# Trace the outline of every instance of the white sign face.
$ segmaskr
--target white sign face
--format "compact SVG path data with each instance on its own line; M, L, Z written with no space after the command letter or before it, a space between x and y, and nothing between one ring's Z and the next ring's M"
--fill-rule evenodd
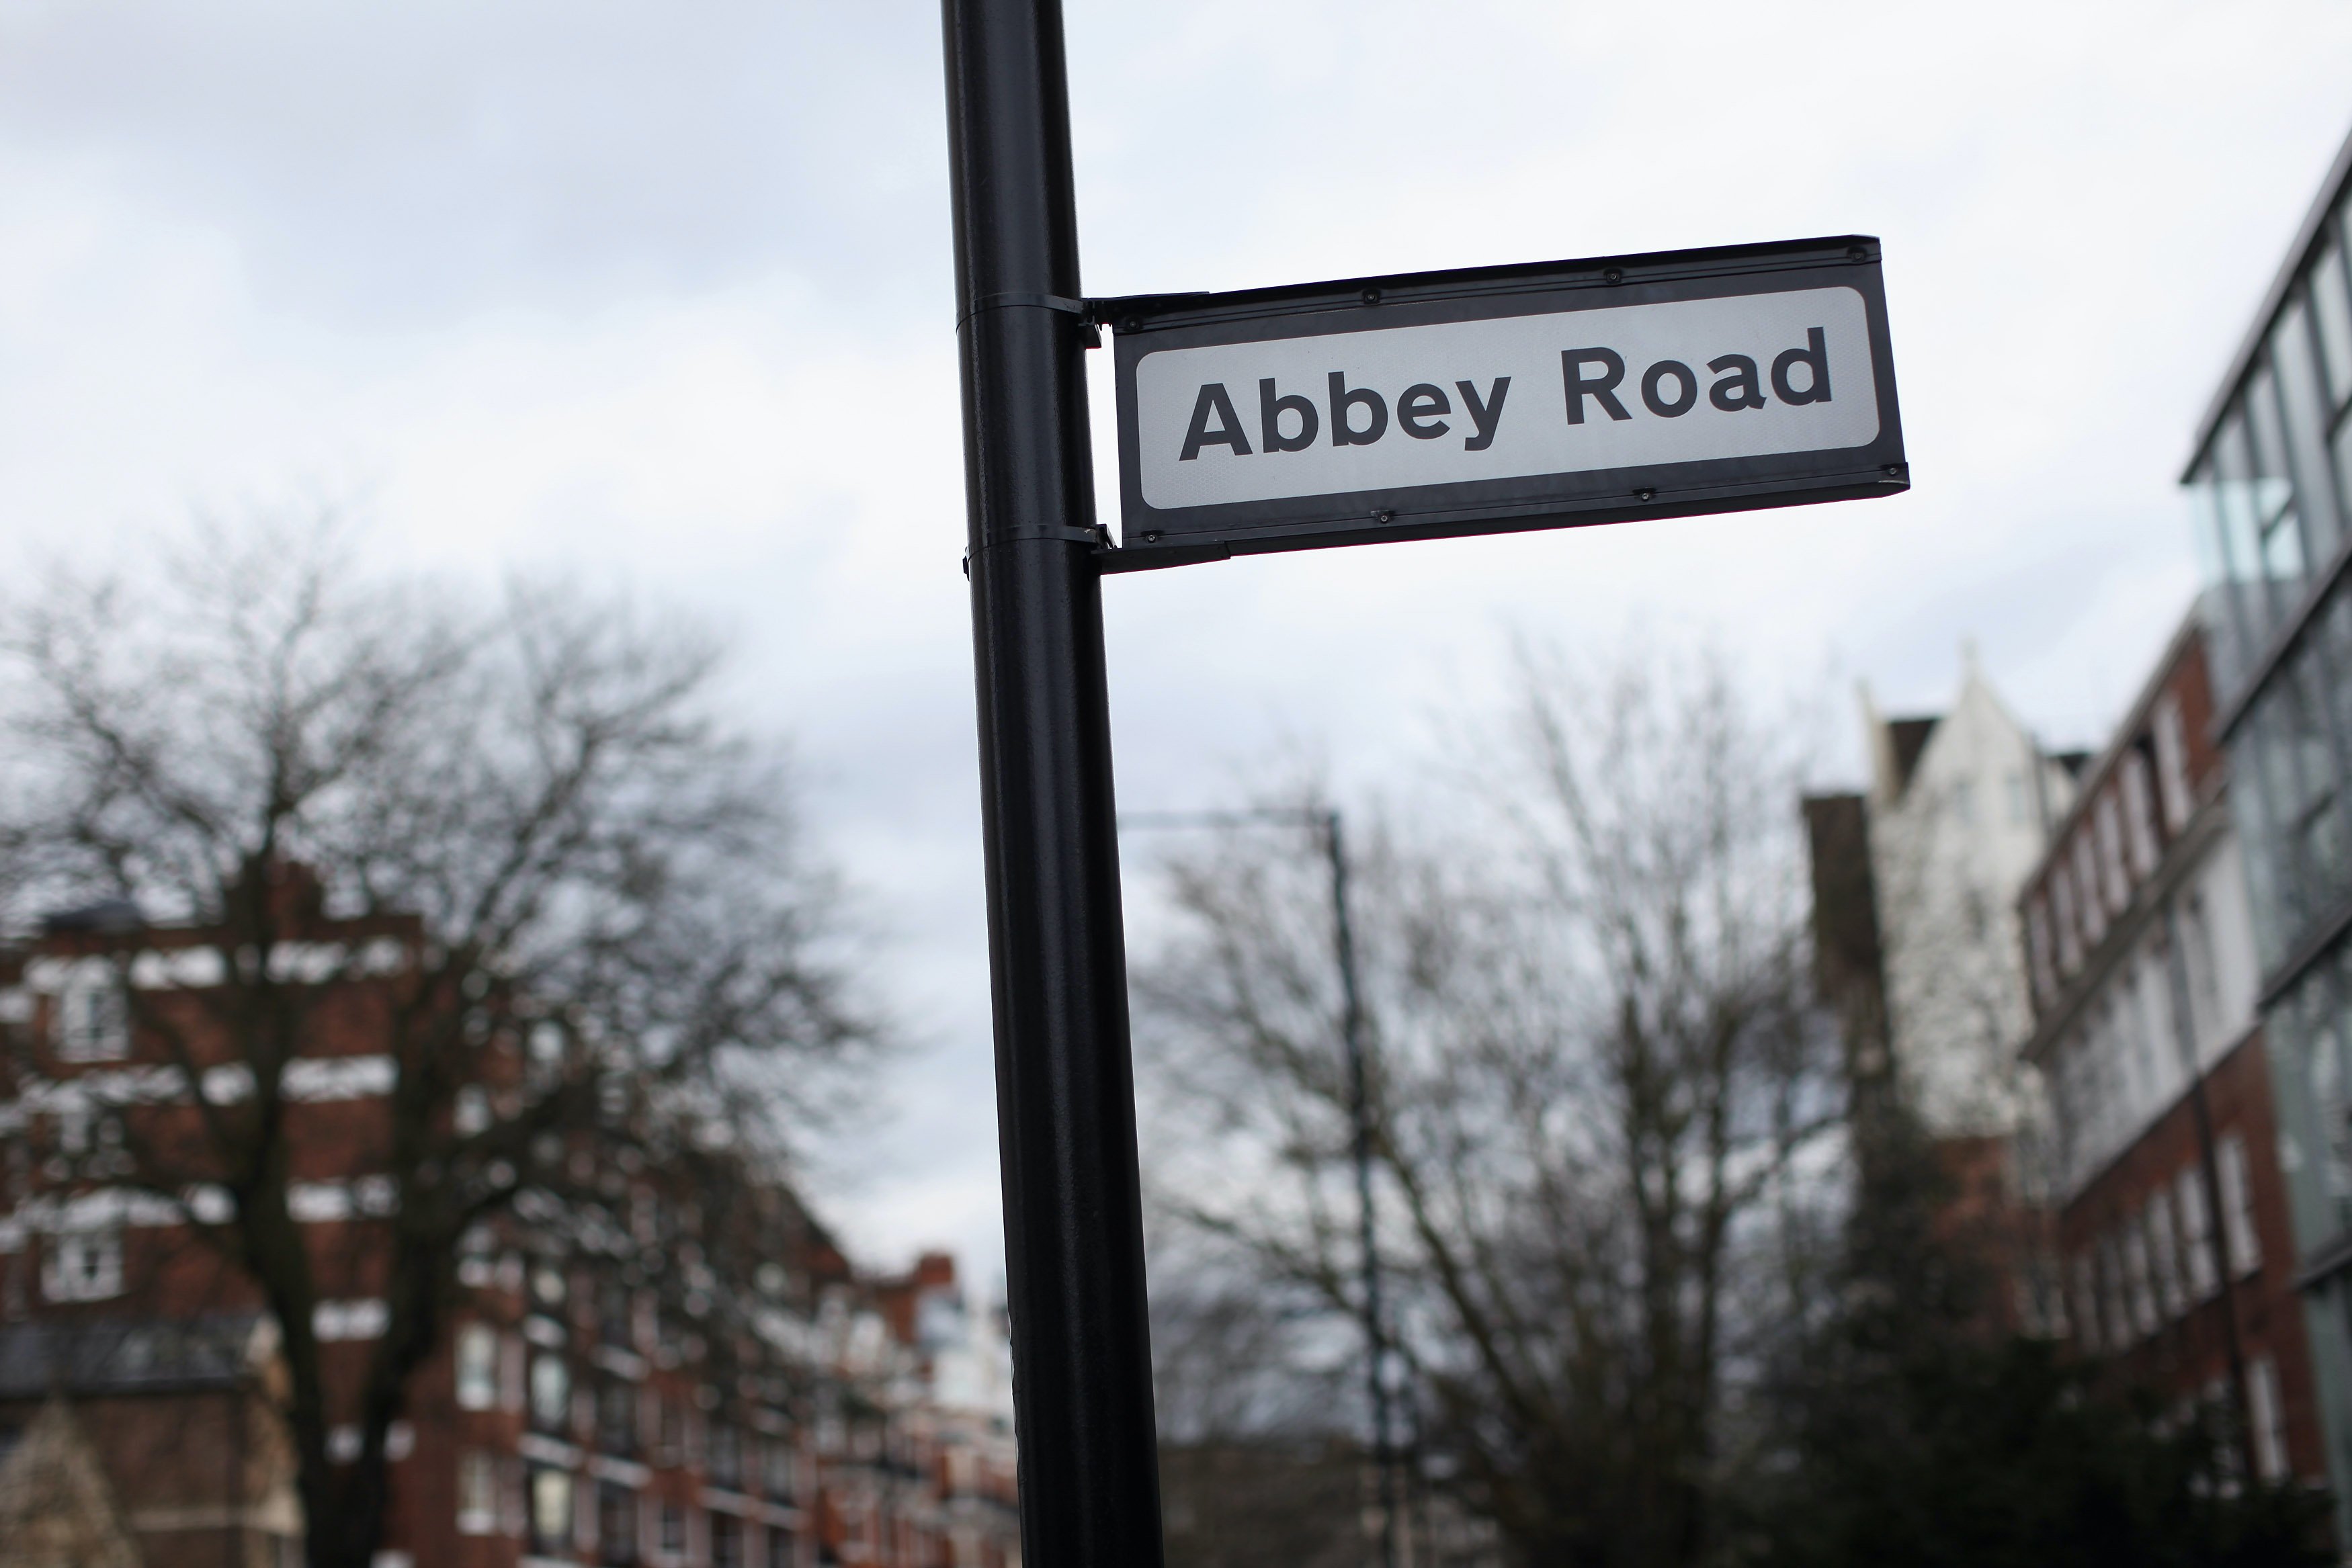
M1856 288L1839 286L1148 350L1134 364L1135 435L1141 497L1153 508L1180 508L1863 447L1882 434L1865 298Z
M1103 571L1136 570L1276 551L1692 516L1898 495L1909 487L1877 241L1864 235L1683 251L1089 302L1088 314L1115 327L1121 536L1096 553Z

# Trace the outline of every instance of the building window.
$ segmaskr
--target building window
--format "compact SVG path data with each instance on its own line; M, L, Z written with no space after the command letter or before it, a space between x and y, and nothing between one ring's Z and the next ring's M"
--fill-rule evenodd
M2178 1243L2169 1194L2160 1186L2150 1197L2144 1216L2151 1256L2151 1264L2161 1305L2167 1318L2178 1318L2187 1309L2188 1300L2180 1270Z
M2026 778L2022 772L2010 771L2004 778L2008 819L2011 826L2023 826L2029 823L2032 816Z
M625 1485L604 1480L597 1488L597 1530L601 1561L613 1568L624 1568L637 1562L638 1531L635 1493Z
M2352 315L2347 315L2347 299L2342 250L2331 240L2322 251L2310 275L2310 288L2318 332L2325 388L2330 405L2340 404L2352 392Z
M2075 887L2079 897L2086 949L2095 949L2106 932L2106 914L2101 893L2094 833L2086 824L2078 830L2073 841L2073 854Z
M2189 760L2185 723L2179 700L2176 695L2168 691L2158 701L2154 713L2154 737L2157 760L2157 787L2167 832L2176 835L2185 828L2195 807L2188 772Z
M2272 355L2278 372L2287 467L2300 476L2300 499L2308 550L2315 564L2324 564L2334 556L2341 536L2336 504L2328 476L2326 440L2328 419L2322 404L2333 405L2323 384L2323 372L2314 354L2307 301L2297 299L2282 313L2272 337Z
M496 1332L488 1324L470 1322L460 1327L456 1343L456 1398L459 1407L469 1410L491 1409L496 1401L496 1377L499 1346Z
M2305 1043L2309 1091L2322 1145L2322 1165L2326 1193L2336 1207L2340 1219L2352 1218L2352 1119L2347 1119L2347 1077L2336 1021L2335 1001L2325 974L2315 971L2298 983L2273 1017L2293 1016L2293 1035L2299 1035ZM2279 1038L2292 1038L2288 1030L2279 1029Z
M606 1453L621 1456L634 1455L637 1446L637 1391L634 1385L618 1378L607 1377L597 1389L597 1446Z
M2056 999L2057 985L2046 897L2036 894L2028 908L2026 922L2032 983L2037 1001L2046 1008Z
M2200 1060L2205 1043L2221 1029L2220 963L2201 893L2191 892L2182 911L2182 956L2189 982L2189 1021L2193 1040L2199 1044Z
M658 1541L660 1552L666 1556L674 1559L685 1556L688 1548L686 1514L684 1508L675 1501L665 1500L660 1507Z
M2049 877L2049 887L2057 935L2058 958L2061 975L2071 976L2079 967L2082 956L2081 943L2074 905L2074 891L2068 866L2062 861L2053 866Z
M2297 597L2303 565L2291 484L2280 473L2283 443L2279 440L2274 380L2266 367L2250 379L2239 401L2236 416L2222 428L2218 451L2234 506L2235 547L2244 559L2252 580L2274 587L2267 594L2258 586L2247 599L2261 640L2270 635Z
M2218 1374L2205 1385L2196 1404L2201 1407L2193 1412L2202 1417L2215 1439L2214 1458L2217 1469L2232 1487L2242 1473L2242 1456L2237 1441L2238 1423L2231 1416L2231 1403L2226 1380Z
M2201 1166L2193 1166L2178 1173L2175 1186L2189 1287L2193 1299L2200 1301L2212 1296L2219 1289L2220 1274L2213 1249L2212 1227Z
M631 1294L626 1285L619 1279L608 1279L600 1286L597 1298L599 1335L603 1343L609 1346L626 1348L632 1342L632 1312Z
M2103 1335L2111 1350L2122 1351L2135 1342L2131 1322L2121 1254L2113 1232L2102 1237L2098 1244L2098 1271L2100 1285L2100 1319Z
M709 1521L710 1568L745 1568L742 1548L743 1525L739 1519L723 1513L712 1512Z
M485 1535L495 1533L498 1526L497 1469L493 1456L482 1450L471 1449L460 1453L457 1475L457 1531L463 1535Z
M2130 904L2132 887L2125 864L2122 823L2115 791L2112 787L2099 796L2094 812L2094 830L2105 898L2109 908L2119 914Z
M709 1484L726 1490L740 1490L742 1483L741 1440L737 1427L725 1421L713 1421L709 1427L708 1454L708 1477Z
M656 1436L654 1460L658 1465L674 1466L682 1463L684 1458L684 1412L676 1398L661 1395L656 1400Z
M530 1371L529 1406L532 1425L541 1431L560 1434L569 1426L571 1381L568 1366L560 1355L544 1353L533 1358Z
M530 1531L533 1552L542 1554L567 1551L570 1545L573 1522L573 1479L568 1472L551 1469L537 1469L530 1478Z
M2221 1141L2217 1148L2218 1170L2223 1210L2223 1228L2227 1257L2232 1278L2242 1278L2256 1272L2262 1264L2262 1250L2255 1222L2246 1148L2242 1137L2233 1133Z
M54 999L53 1042L58 1057L69 1062L116 1060L127 1054L129 1040L128 1012L124 995L112 967L102 960L93 959L79 964Z
M2074 1260L2075 1306L2074 1320L2078 1339L2086 1353L2095 1354L2101 1350L2100 1314L2095 1260L2087 1251Z
M782 1527L771 1526L766 1533L765 1568L797 1568L797 1556L795 1538L790 1531Z
M2126 755L2121 770L2126 841L2131 869L2137 878L2144 880L2154 873L2160 858L2147 763L2143 751L2136 747Z
M2132 1324L2141 1337L2153 1333L2160 1322L2151 1281L2145 1230L2138 1225L2126 1224L2122 1250L2127 1283Z
M763 1446L763 1486L770 1500L783 1501L791 1500L794 1493L794 1451L790 1443L782 1439L772 1439Z
M556 1313L562 1306L567 1297L566 1283L562 1268L553 1262L542 1261L533 1265L530 1275L530 1291L536 1308L542 1312Z
M52 1301L87 1301L103 1300L121 1294L123 1287L123 1255L121 1233L116 1227L65 1230L50 1237L43 1273L43 1292Z
M2274 1361L2263 1356L2247 1365L2247 1394L2252 1440L2258 1474L2265 1481L2279 1481L2289 1473L2283 1404Z

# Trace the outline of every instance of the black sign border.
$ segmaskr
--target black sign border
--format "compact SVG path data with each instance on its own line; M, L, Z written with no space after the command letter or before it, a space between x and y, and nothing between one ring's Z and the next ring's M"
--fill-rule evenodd
M1908 488L1877 242L1874 236L1848 236L1343 280L1213 294L1143 296L1090 301L1093 316L1113 329L1122 518L1120 547L1097 552L1104 571L1144 570L1238 556L1373 542L1521 531L1889 496ZM1134 374L1144 354L1171 349L1811 288L1851 287L1863 296L1874 372L1880 434L1864 446L1171 508L1152 507L1141 497Z

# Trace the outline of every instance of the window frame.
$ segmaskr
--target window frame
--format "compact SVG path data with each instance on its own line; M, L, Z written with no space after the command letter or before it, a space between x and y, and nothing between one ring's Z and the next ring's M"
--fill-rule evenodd
M121 1061L129 1057L131 1028L129 999L121 973L104 958L85 958L73 965L51 998L50 1044L58 1061L77 1064Z
M2250 1166L2245 1140L2241 1133L2231 1132L2218 1140L2216 1149L2217 1174L2221 1194L2225 1259L2231 1280L2243 1280L2259 1273L2263 1264L2263 1249L2257 1227Z
M526 1480L527 1511L527 1532L534 1555L569 1554L577 1536L576 1500L577 1478L570 1471L558 1466L532 1466ZM550 1519L560 1516L560 1524L552 1531L547 1528ZM551 1505L550 1500L561 1493L561 1505Z
M125 1293L124 1228L119 1223L67 1226L49 1234L43 1250L42 1293L46 1301L59 1303L92 1302L115 1299Z

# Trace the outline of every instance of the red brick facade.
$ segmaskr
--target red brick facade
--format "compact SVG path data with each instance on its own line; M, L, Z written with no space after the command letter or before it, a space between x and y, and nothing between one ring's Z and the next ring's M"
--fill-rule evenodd
M715 1212L626 1151L570 1148L564 1197L530 1189L468 1239L450 1333L412 1378L389 1444L392 1500L383 1545L387 1565L516 1568L537 1562L708 1568L1008 1568L1018 1557L1010 1425L935 1399L922 1306L961 1309L948 1260L877 1291L856 1280L827 1237L781 1187L751 1195L769 1233L796 1238L732 1279L712 1268ZM13 1033L0 1135L0 1336L154 1331L203 1319L268 1323L260 1292L162 1197L111 1185L87 1102L93 1092L138 1101L142 1140L163 1149L201 1109L185 1089L190 1076L229 1114L242 1105L238 1073L205 1014L211 957L200 932L58 929L11 960L0 977L0 1019ZM414 923L313 918L283 961L332 950L348 968L308 1019L288 1082L289 1202L319 1282L316 1332L336 1444L346 1438L374 1339L383 1333L392 1200L380 1179L394 1079L379 1015L400 1001L420 934ZM72 1396L119 1489L194 1495L177 1515L150 1514L140 1539L151 1563L197 1554L263 1566L295 1560L282 1440L262 1447L275 1475L214 1484L219 1445L183 1446L168 1486L158 1478L154 1432L217 1423L228 1410L270 1419L266 1362L205 1387L122 1387L123 1366L93 1364ZM479 1092L495 1097L524 1059L486 1040ZM40 1396L0 1387L0 1428L24 1428ZM204 1215L207 1172L192 1166L186 1200ZM175 1073L165 1039L174 1030L194 1073ZM121 976L138 989L135 1008L121 1003Z
M2073 1261L2074 1340L2084 1351L2108 1355L2126 1376L2184 1399L2210 1397L2242 1378L2269 1377L2275 1394L2250 1393L2251 1419L2266 1422L2284 1438L2289 1472L2318 1483L2326 1479L2325 1452L2300 1297L2294 1285L2294 1256L2286 1194L2275 1164L2270 1079L2261 1035L2256 1030L2206 1072L2200 1087L2216 1159L2210 1182L2194 1096L2178 1101L2063 1208L2059 1222L2060 1255ZM2174 1259L2151 1256L2143 1272L2130 1261L2136 1247L2121 1239L2153 1225L2173 1228ZM2246 1197L2242 1204L2218 1168L2225 1148L2245 1150ZM2218 1197L2223 1223L2183 1226L2184 1207L2212 1213ZM2183 1183L2200 1195L2183 1202Z
M2326 1461L2284 1182L2279 1169L2268 1062L2256 1018L2252 932L2221 756L2208 739L2212 704L2201 634L2193 618L2175 639L2113 741L2083 776L2083 789L2021 894L2036 1017L2024 1057L2041 1070L2053 1113L2049 1180L2057 1202L2056 1249L2072 1343L2181 1409L2197 1403L2231 1414L2259 1474L2325 1480Z

